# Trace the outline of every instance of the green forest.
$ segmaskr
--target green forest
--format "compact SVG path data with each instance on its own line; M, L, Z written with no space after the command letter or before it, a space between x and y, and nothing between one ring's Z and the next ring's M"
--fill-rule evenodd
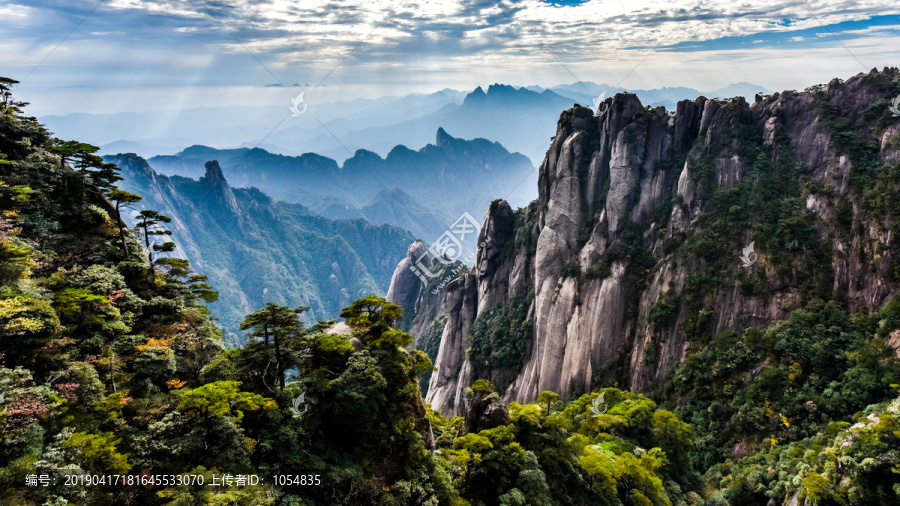
M178 248L166 226L171 218L142 206L142 197L118 188L119 168L97 156L97 146L56 138L24 110L27 104L13 100L0 119L0 504L21 505L607 505L611 506L783 504L838 505L900 503L900 362L888 341L900 339L900 301L894 300L876 314L849 313L833 301L815 299L773 326L724 334L695 350L656 394L640 394L608 387L569 400L545 391L533 403L505 405L493 384L481 379L466 388L467 416L446 419L423 402L418 377L434 368L426 353L412 348L413 336L398 329L404 309L377 296L362 297L342 310L351 335L327 333L333 322L303 323L305 308L269 303L246 315L240 325L250 344L228 350L207 306L215 303L219 293L186 261L164 255ZM130 229L119 215L129 208L139 212L137 226ZM10 92L16 81L0 77L0 89Z

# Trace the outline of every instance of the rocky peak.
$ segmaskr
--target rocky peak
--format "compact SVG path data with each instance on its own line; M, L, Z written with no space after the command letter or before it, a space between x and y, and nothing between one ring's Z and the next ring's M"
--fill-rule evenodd
M390 285L385 299L408 309L414 309L422 284L421 280L414 269L418 269L416 265L418 261L427 268L432 266L431 256L427 254L427 247L423 241L417 240L409 246L406 257L397 266L392 276Z
M503 200L497 200L491 204L478 238L478 246L475 264L480 275L488 275L496 268L498 259L507 243L515 237L515 214L508 203Z
M121 170L122 177L131 178L135 178L151 182L156 182L156 174L146 160L134 153L122 153L106 158L114 159Z
M209 198L216 200L230 211L233 217L241 216L240 209L233 193L225 178L221 168L217 160L212 160L205 163L205 176L200 178L200 182L210 186L210 193Z
M435 145L439 148L448 148L452 147L452 142L456 139L451 136L441 127L439 127L436 134L436 140Z
M479 86L465 97L463 103L465 105L469 105L476 104L480 102L487 96L481 86Z
M658 387L666 373L686 356L696 338L710 339L725 330L770 325L810 298L810 278L842 295L849 309L879 310L900 283L891 270L900 255L889 231L898 225L886 217L877 218L850 184L853 152L847 149L848 140L878 151L872 157L885 163L900 162L900 124L889 118L887 92L900 86L900 71L889 69L800 93L788 90L753 102L699 98L678 102L674 116L661 108L645 108L634 94L619 94L605 101L606 111L598 116L580 105L561 113L556 134L538 171L539 201L515 214L502 201L492 205L484 224L475 268L448 288L442 311L448 315L426 400L444 413L463 414L462 392L473 380L485 377L500 388L502 400L532 401L543 389L574 396L599 385L620 384L639 391ZM472 364L469 353L475 321L524 300L529 304L519 325L532 328L524 343L490 343L505 350L521 350L522 366ZM788 221L765 222L767 210L779 208L759 195L781 195L781 202L803 202ZM748 268L740 263L741 249L755 239L760 261ZM806 239L789 242L787 223L802 223L813 232ZM835 226L838 202L846 202L851 225L843 232ZM705 236L718 219L730 223L714 240ZM867 123L833 141L834 129L856 125L859 120ZM744 199L722 209L719 198ZM750 278L767 287L761 291L748 287ZM740 206L762 206L755 215ZM664 323L659 322L659 303L666 311ZM810 184L831 190L817 193Z
M205 176L200 179L202 181L210 184L221 185L227 185L223 172L217 160L213 160L206 162L205 167L206 171Z
M468 408L465 417L464 433L477 433L481 431L509 424L510 420L507 406L502 401L496 392L473 392L470 388L467 392L468 396Z

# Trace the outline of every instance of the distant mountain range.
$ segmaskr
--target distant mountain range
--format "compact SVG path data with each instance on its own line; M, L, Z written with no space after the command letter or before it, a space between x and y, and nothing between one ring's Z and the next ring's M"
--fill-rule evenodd
M618 93L626 92L635 93L644 105L654 106L664 106L668 109L674 111L679 100L692 99L701 96L709 98L729 98L741 96L752 103L756 94L771 94L771 90L745 82L736 83L720 89L705 91L684 87L669 87L647 90L639 90L623 88L590 82L578 82L573 84L556 86L548 89L558 94L574 100L585 106L591 106L594 99L604 93L606 97L611 97ZM533 86L527 88L532 91L543 92L548 91L544 88Z
M484 138L502 143L509 150L526 154L534 165L541 163L554 133L553 127L561 111L577 103L590 106L594 98L605 91L607 97L623 91L634 92L645 105L672 107L678 100L695 98L701 95L712 97L744 96L751 100L755 93L770 91L745 82L706 92L690 88L674 87L646 90L633 90L589 82L577 82L548 89L535 86L520 88L499 84L489 86L486 90L480 87L469 93L446 89L434 93L355 100L322 104L310 103L308 112L299 118L290 118L287 106L253 107L244 106L150 111L136 113L51 115L40 118L57 136L65 139L88 137L85 141L102 146L105 153L134 152L146 157L180 151L187 144L200 144L221 147L259 147L271 152L292 155L312 153L343 161L361 148L386 156L397 145L422 146L431 141L432 132L441 127L461 138Z
M371 151L381 152L400 142L414 146L429 142L430 133L441 127L463 138L483 138L499 142L508 149L525 154L535 166L543 159L554 132L552 125L562 111L572 106L572 100L549 90L538 92L495 83L485 91L480 86L468 94L460 105L447 105L432 113L412 118L392 125L363 128L349 132L344 137L342 141L364 146ZM278 143L280 138L292 136L291 129L272 135L273 142ZM321 142L326 144L329 140L322 136Z
M193 146L173 155L151 157L148 161L159 173L197 178L205 174L205 162L217 159L232 186L258 188L276 200L304 204L315 212L332 219L364 218L375 224L390 223L410 231L416 237L431 242L440 236L462 213L467 212L480 222L492 200L505 197L515 205L524 206L536 197L537 175L526 156L511 153L500 144L482 139L464 140L453 137L439 127L433 142L416 151L401 145L393 147L384 159L371 151L359 150L341 165L333 159L310 153L295 157L270 153L262 149L246 148L223 150L202 146Z
M334 219L364 219L375 224L392 224L409 231L416 231L412 234L418 237L428 237L432 242L435 237L429 231L439 234L443 233L452 222L452 214L444 213L421 204L401 189L382 190L364 205L357 207L350 205L343 201L330 197L310 200L304 204L318 214ZM474 252L474 242L466 250L466 254ZM480 219L482 214L472 215Z
M220 293L220 299L209 306L226 332L226 341L233 345L241 343L239 324L244 316L270 302L292 306L303 305L311 307L305 317L310 321L335 318L352 301L370 294L385 295L395 266L404 257L413 238L408 232L392 225L374 225L362 219L331 220L318 215L301 205L274 201L258 189L231 188L217 162L205 164L203 176L198 180L177 176L168 177L156 173L147 161L133 154L104 157L119 166L125 179L119 183L119 187L143 196L136 209L154 209L171 218L172 240L178 245L173 255L188 259L195 271L209 276L210 282Z

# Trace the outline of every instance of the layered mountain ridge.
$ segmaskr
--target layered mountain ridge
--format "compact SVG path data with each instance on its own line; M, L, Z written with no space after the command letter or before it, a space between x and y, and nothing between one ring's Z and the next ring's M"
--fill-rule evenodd
M484 221L475 267L436 294L412 285L417 279L395 273L391 294L403 294L417 319L412 325L421 344L427 328L440 327L439 349L426 400L443 413L463 413L466 387L480 377L497 385L507 400L530 401L547 389L570 397L600 386L618 385L645 392L661 386L666 374L696 347L729 330L770 325L813 298L833 300L851 310L877 311L900 287L897 232L900 209L898 188L900 124L889 112L890 99L900 93L900 72L888 68L823 86L756 97L755 103L701 98L679 102L674 116L662 108L645 108L633 94L620 94L606 100L601 116L578 106L561 113L556 135L539 170L539 200L516 212L504 201L494 201Z
M161 173L197 178L203 175L205 161L217 159L234 187L257 187L276 200L301 204L328 218L364 218L375 224L391 223L412 232L415 237L431 241L439 236L464 212L481 216L495 194L506 196L513 202L526 203L533 198L536 172L526 156L510 152L499 143L480 138L468 140L455 138L439 127L433 142L416 151L398 144L383 158L371 151L360 150L340 165L333 159L309 153L296 157L274 154L258 148L221 150L202 146L191 146L175 155L151 157L148 162Z
M308 320L332 319L355 298L386 292L393 267L400 260L413 237L406 231L390 225L374 225L362 219L331 220L315 214L300 205L274 201L258 189L231 188L217 161L206 162L204 175L197 180L157 174L146 160L133 154L122 154L104 158L118 165L124 178L119 187L144 196L136 209L155 209L173 220L168 224L177 247L173 254L189 260L197 270L209 276L211 282L220 292L220 300L211 306L214 315L220 318L228 344L235 345L241 343L238 328L243 316L270 301L293 306L309 306Z
M105 153L134 152L148 157L163 153L173 153L184 147L183 139L190 138L196 143L224 147L257 146L247 139L248 131L264 135L277 123L284 122L258 146L271 152L294 155L310 152L340 160L347 158L347 148L352 152L364 148L384 156L397 145L420 146L432 141L435 130L440 126L462 138L483 137L500 142L511 151L524 153L536 166L542 159L554 130L553 124L560 111L574 103L589 104L603 92L608 96L625 91L636 93L644 103L672 108L682 98L703 95L710 97L752 96L756 93L770 93L760 86L741 82L718 90L699 90L683 87L635 90L589 81L556 86L549 89L537 86L518 87L497 84L464 91L445 89L434 93L321 102L324 97L307 94L308 112L301 118L286 118L289 103L302 88L294 87L266 91L280 95L284 103L267 106L241 106L231 103L221 107L198 107L175 111L156 108L150 111L107 114L75 113L60 116L48 115L40 118L61 137L90 136L86 141L102 147ZM328 126L326 132L313 117Z

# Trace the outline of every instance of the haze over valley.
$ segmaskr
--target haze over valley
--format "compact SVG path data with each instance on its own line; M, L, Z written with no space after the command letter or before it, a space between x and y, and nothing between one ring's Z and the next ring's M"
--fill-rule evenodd
M366 149L384 157L398 144L414 149L434 141L433 132L442 127L456 137L467 139L483 138L500 143L510 151L526 154L535 167L541 162L554 132L551 126L561 111L576 102L589 107L599 95L611 96L624 91L635 93L645 104L673 109L677 101L700 96L726 98L742 96L751 101L755 93L772 93L767 88L743 82L714 90L701 91L685 87L638 90L580 81L575 83L544 88L538 86L520 87L496 84L469 91L442 90L434 93L339 101L322 104L310 103L303 118L291 118L280 124L290 113L287 106L252 107L236 104L228 106L99 114L79 113L43 115L39 118L58 136L71 137L79 132L90 132L88 142L98 145L105 154L133 152L145 157L173 154L186 148L185 141L220 148L257 147L253 134L278 124L279 128L263 139L259 147L273 153L296 156L312 152L342 162L359 149ZM309 87L287 87L285 97L293 97Z

